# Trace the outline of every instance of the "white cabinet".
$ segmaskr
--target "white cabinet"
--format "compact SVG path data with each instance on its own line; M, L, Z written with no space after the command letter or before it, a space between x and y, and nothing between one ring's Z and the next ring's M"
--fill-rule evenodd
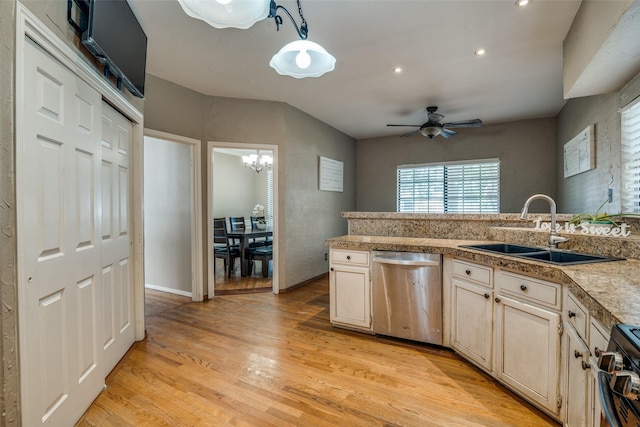
M451 344L454 349L470 360L486 370L491 371L492 367L493 333L493 272L491 268L458 260L454 260L452 264L451 293Z
M370 253L366 251L331 249L330 254L330 321L337 326L345 326L360 329L371 330L371 305L370 262Z
M566 303L563 311L566 330L564 346L565 352L563 359L563 377L565 381L566 410L564 426L569 427L599 427L601 419L601 407L597 375L598 371L597 360L600 352L606 350L609 339L609 334L603 326L596 320L590 317L588 310L580 303L574 295L567 291L565 299Z
M553 415L557 415L559 411L560 333L561 285L499 270L495 274L496 289L495 308L495 346L496 362L494 370L500 380Z

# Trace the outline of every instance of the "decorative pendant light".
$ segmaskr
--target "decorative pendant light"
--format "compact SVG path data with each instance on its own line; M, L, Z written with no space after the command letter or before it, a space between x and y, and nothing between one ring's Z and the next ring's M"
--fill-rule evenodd
M268 17L270 10L270 0L178 0L187 15L204 21L216 28L234 28L247 29L257 22Z
M279 74L291 76L295 78L318 77L335 69L335 57L328 53L323 47L316 43L307 40L308 34L308 27L303 15L300 0L297 0L298 10L301 20L301 24L299 29L292 16L284 6L276 5L275 0L271 0L269 18L273 17L278 31L283 19L277 14L277 10L281 9L287 14L294 26L301 40L294 41L286 45L276 54L272 58L269 65L276 70Z

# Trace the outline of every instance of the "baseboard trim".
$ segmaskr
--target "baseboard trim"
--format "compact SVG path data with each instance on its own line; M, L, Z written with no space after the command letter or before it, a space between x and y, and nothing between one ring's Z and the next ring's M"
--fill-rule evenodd
M327 277L328 276L328 272L327 272L299 283L284 289L280 289L279 292L280 294L290 292L296 289L308 284Z
M146 289L150 289L165 292L179 295L187 297L192 298L192 292L185 291L166 287L149 284L148 283L144 285Z

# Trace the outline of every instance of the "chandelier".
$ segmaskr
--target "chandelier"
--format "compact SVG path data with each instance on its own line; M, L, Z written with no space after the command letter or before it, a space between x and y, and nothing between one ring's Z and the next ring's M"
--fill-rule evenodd
M244 166L258 173L265 169L270 169L273 163L273 158L269 155L260 155L260 151L258 149L257 154L253 154L242 156L242 159Z
M245 29L250 27L256 22L266 18L273 18L278 32L283 22L282 18L277 12L282 11L289 17L300 39L287 44L276 54L272 58L269 65L282 75L286 75L297 78L318 77L335 69L335 58L318 44L307 40L308 34L308 25L303 15L300 0L297 0L298 12L302 21L299 28L290 12L284 7L276 4L274 0L178 0L187 15L204 21L216 28L236 28Z

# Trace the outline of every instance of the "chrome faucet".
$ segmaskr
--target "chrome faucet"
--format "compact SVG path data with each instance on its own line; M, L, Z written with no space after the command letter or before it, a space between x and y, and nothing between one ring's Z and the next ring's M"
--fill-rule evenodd
M551 226L549 238L549 247L553 249L553 248L557 248L557 244L568 241L568 239L564 237L558 236L556 230L556 204L554 200L550 197L546 195L542 194L535 194L527 199L521 212L520 219L525 220L527 217L529 206L532 201L538 199L546 200L550 206Z

